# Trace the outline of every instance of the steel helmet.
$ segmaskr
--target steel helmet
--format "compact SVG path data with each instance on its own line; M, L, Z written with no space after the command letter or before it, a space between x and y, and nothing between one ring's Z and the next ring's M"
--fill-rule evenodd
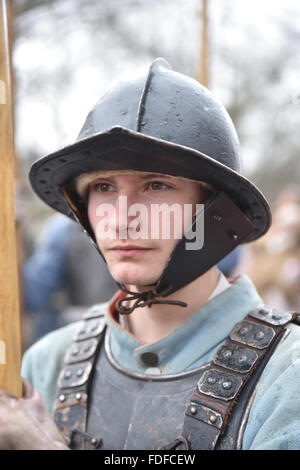
M204 247L200 250L185 250L185 235L177 244L156 286L156 293L163 293L168 287L168 295L195 279L217 263L239 244L252 241L262 236L269 228L271 221L270 207L258 188L241 174L241 161L238 138L233 123L223 105L214 97L210 91L195 80L172 70L169 64L163 59L156 59L151 65L147 74L129 81L122 82L106 93L96 104L88 115L76 142L35 162L30 170L30 181L35 192L51 207L79 221L95 243L95 237L87 216L87 202L78 194L74 181L79 175L98 170L133 170L160 173L202 181L212 186L215 192L205 205L204 211L198 216L205 218Z

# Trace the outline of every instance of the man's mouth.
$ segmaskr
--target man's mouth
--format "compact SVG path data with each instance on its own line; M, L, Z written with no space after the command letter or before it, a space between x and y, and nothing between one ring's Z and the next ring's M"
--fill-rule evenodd
M141 254L151 250L151 248L142 247L134 245L118 245L114 247L109 250L112 251L118 254L124 255L128 255Z

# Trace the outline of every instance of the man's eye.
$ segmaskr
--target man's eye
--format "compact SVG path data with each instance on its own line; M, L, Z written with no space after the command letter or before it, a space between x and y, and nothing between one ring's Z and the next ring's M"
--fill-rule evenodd
M108 192L113 190L113 186L111 184L107 183L98 183L94 185L94 189L99 192Z
M153 190L159 190L164 189L169 187L169 186L162 182L156 181L154 181L149 183L149 188Z

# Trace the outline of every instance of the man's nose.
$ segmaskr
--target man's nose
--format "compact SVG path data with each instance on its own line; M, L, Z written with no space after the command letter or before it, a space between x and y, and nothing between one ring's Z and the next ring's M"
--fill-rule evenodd
M111 218L110 223L114 224L115 229L119 239L124 239L128 238L128 231L130 227L130 222L136 217L128 215L128 211L131 205L137 202L137 198L135 194L130 192L119 194L115 202L114 209L115 219Z
M118 238L127 238L128 228L128 198L126 194L124 195L119 195L115 203L115 216L116 218L115 223L116 231L118 235Z

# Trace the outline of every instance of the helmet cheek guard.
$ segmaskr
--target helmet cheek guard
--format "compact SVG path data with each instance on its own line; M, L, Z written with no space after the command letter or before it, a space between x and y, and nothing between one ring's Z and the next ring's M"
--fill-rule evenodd
M206 203L203 210L198 214L193 224L176 246L170 259L163 272L156 289L159 294L170 286L170 293L176 291L185 285L191 282L216 264L246 238L253 229L253 225L244 213L223 193L214 193L212 197ZM195 242L190 242L192 237L195 233ZM196 233L200 230L202 233Z
M34 163L30 172L30 181L35 192L51 207L77 220L95 243L95 237L87 216L87 203L76 191L75 180L81 174L96 171L129 170L159 173L205 182L213 187L214 192L185 235L177 244L156 286L157 294L168 295L194 280L213 266L239 244L253 241L266 233L272 221L268 203L258 189L247 179L241 175L241 161L237 136L231 120L225 109L207 89L194 80L173 71L165 60L157 59L151 66L147 75L118 85L102 97L89 114L78 138L77 142ZM200 226L204 228L204 246L188 247L192 233Z

